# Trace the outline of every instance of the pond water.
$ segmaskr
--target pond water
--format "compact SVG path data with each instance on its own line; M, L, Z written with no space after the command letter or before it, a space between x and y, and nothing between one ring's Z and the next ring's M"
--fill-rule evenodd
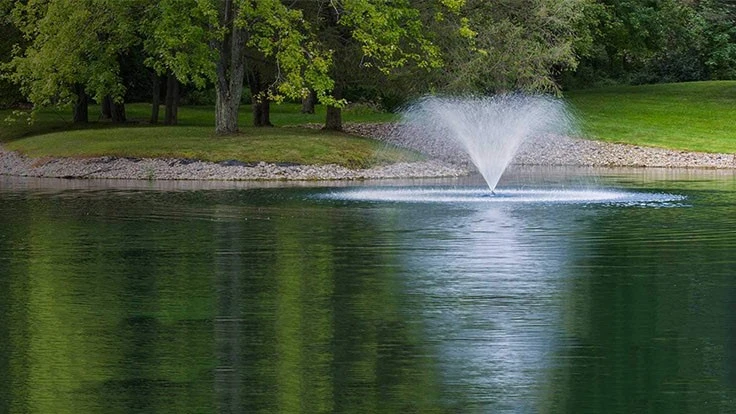
M344 184L160 183L0 179L0 412L24 413L395 412L538 412L695 413L736 411L736 175L732 172L641 170L520 169L507 174L494 197L480 194L483 184L477 179Z

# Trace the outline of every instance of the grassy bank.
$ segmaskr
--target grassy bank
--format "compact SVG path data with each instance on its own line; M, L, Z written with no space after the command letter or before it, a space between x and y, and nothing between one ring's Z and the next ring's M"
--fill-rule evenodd
M308 123L323 123L325 108L318 107L317 115L301 114L299 105L290 104L272 106L272 122L277 126L290 128L250 128L250 106L243 106L240 117L241 134L228 137L214 137L214 111L212 107L181 107L179 117L180 125L172 127L147 124L150 106L146 104L131 104L126 106L130 123L121 127L97 119L98 107L90 107L92 122L81 127L71 124L69 110L46 109L40 112L34 124L30 126L22 122L0 126L0 141L6 148L19 151L32 157L96 156L193 158L212 161L237 160L248 162L258 161L309 164L334 163L354 167L420 159L417 154L346 134L292 127ZM636 86L622 86L569 92L565 95L579 119L583 136L607 141L694 151L736 153L736 81L722 81ZM383 122L395 120L398 116L361 108L352 108L345 111L345 122ZM0 119L6 118L12 112L0 110Z
M60 110L55 108L45 108L39 111L32 125L26 123L22 121L12 123L2 122L12 114L12 110L0 110L0 142L8 142L19 139L52 132L71 131L82 129L121 129L120 125L112 125L108 121L100 120L99 106L90 106L89 110L90 120L88 124L76 125L71 122L71 110L66 108ZM300 112L301 106L294 104L272 105L271 120L275 126L286 126L301 125L311 123L323 123L325 118L324 107L318 106L315 114L304 114ZM206 127L214 130L214 106L184 106L179 109L179 125L172 128L185 127ZM386 122L396 119L396 115L382 112L362 107L352 107L344 110L344 122ZM126 104L126 113L130 122L122 128L133 128L142 126L151 127L149 123L151 105L143 103ZM247 130L252 123L250 105L242 105L238 122L242 129ZM170 128L159 124L156 128ZM202 138L210 136L206 133ZM160 113L163 115L163 106Z
M338 164L348 167L359 168L401 161L415 161L421 158L418 154L383 145L376 141L344 134L297 128L246 128L241 134L223 137L211 137L211 127L178 127L172 128L150 127L139 127L104 130L83 130L45 134L14 141L4 145L11 150L16 150L32 157L81 157L109 156L145 158L184 158L211 161L237 160L245 162L261 162L311 164Z
M694 151L735 153L736 149L736 81L719 81L635 86L623 86L568 92L566 97L573 107L580 121L583 136L611 142L618 142L644 146L651 146Z
M240 115L241 134L219 138L214 135L214 112L212 107L181 107L178 126L149 125L146 121L149 115L150 105L142 104L125 105L130 123L123 126L113 125L108 122L95 120L81 127L69 123L69 111L42 110L32 126L23 123L5 124L0 130L0 140L7 149L18 151L32 157L92 157L96 156L188 158L212 161L237 160L245 162L272 162L306 164L321 164L334 163L350 167L363 167L400 161L413 161L421 158L418 154L346 134L297 127L279 128L256 128L247 126L251 123L249 107L244 107ZM277 126L289 126L321 122L324 118L323 108L318 108L317 115L301 114L299 106L291 104L273 105L272 122ZM353 108L345 112L345 122L379 122L392 120L394 116L362 108ZM10 115L10 111L0 111L0 117L4 118ZM96 108L90 107L90 116L96 113Z

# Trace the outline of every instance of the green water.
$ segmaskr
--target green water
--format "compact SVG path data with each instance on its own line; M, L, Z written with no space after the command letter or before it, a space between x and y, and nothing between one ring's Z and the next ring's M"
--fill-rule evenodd
M736 177L731 173L609 171L594 179L589 171L520 171L506 186L566 189L582 185L649 194L669 193L687 197L674 203L536 202L506 203L399 202L344 199L350 187L254 187L243 184L147 183L30 180L0 177L0 413L322 413L526 412L531 413L691 413L736 412ZM417 187L477 186L477 182L402 182Z

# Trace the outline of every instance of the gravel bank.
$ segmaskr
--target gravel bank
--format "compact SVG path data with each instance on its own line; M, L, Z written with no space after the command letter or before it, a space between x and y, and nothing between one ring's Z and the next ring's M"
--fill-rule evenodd
M681 168L736 169L736 154L708 153L681 151L587 140L561 136L548 136L530 140L521 147L512 162L517 165L600 167L638 167ZM399 127L385 124L355 124L346 126L346 131L363 136L374 137L396 145L407 146L456 164L466 165L468 161L467 156L460 150L444 143L430 143L414 138L415 134L402 132Z
M367 169L353 170L336 165L281 165L264 163L246 164L235 161L217 163L180 159L141 159L106 157L83 159L62 158L58 159L29 159L18 154L0 149L0 175L39 177L168 180L337 180L436 177L453 177L466 175L472 170L462 152L444 143L428 144L409 133L399 131L396 126L388 124L347 124L346 130L354 134L375 138L384 142L413 148L432 156L433 160L411 163L401 163ZM514 161L517 165L556 165L602 167L621 167L718 168L736 168L736 154L695 153L599 142L562 137L545 137L528 142L519 151Z
M93 178L116 179L171 180L347 180L364 179L454 177L468 175L468 169L437 160L409 163L400 163L366 169L353 170L337 165L282 165L265 163L247 164L235 161L216 163L182 159L142 159L107 157L102 157L83 159L63 158L55 159L29 159L18 154L0 149L0 175L58 178Z

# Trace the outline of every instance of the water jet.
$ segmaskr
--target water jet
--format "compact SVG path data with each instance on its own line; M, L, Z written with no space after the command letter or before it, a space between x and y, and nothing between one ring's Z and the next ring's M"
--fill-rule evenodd
M421 142L413 142L414 147L430 148L434 153L441 152L450 153L462 151L482 175L491 191L495 189L503 173L524 141L531 138L556 134L569 134L572 130L572 119L563 101L550 97L538 95L503 94L494 96L462 98L456 97L424 97L403 111L403 124L412 135L420 137Z

